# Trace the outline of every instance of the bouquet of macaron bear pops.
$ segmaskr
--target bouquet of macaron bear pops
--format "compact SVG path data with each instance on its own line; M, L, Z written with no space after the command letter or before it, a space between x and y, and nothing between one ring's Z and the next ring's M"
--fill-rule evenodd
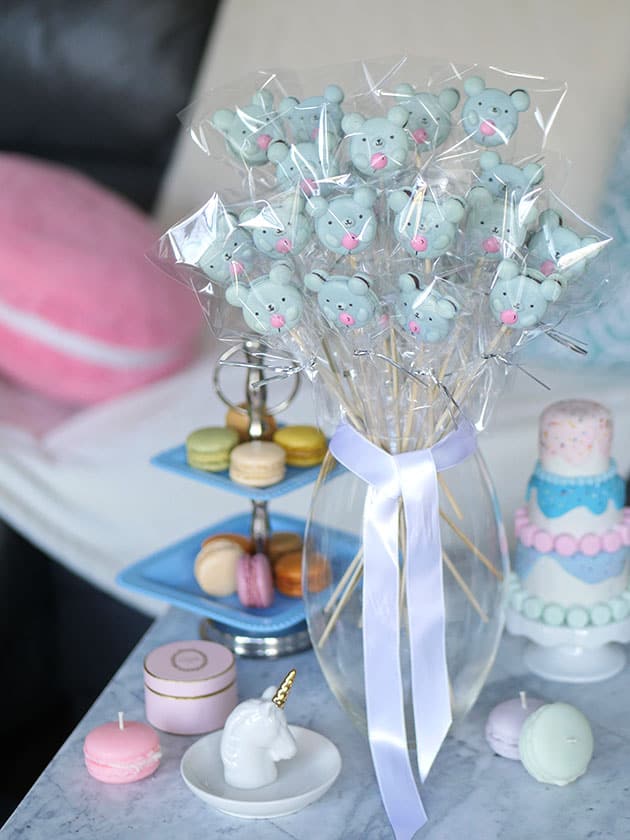
M213 93L186 113L192 135L229 187L209 191L207 202L164 233L151 257L196 293L215 335L228 341L258 341L260 360L270 378L304 374L315 384L323 427L341 424L331 443L332 453L370 486L366 502L381 530L364 511L361 547L325 607L334 606L318 645L325 641L362 578L363 582L363 654L368 728L379 786L397 836L411 837L395 825L421 826L426 819L409 767L404 722L393 713L402 705L403 683L396 639L409 625L411 673L425 674L412 689L420 776L423 781L452 720L451 682L442 642L446 634L439 529L449 526L486 566L486 557L439 507L434 452L443 444L465 460L472 428L483 429L510 373L522 367L522 351L533 339L553 340L581 354L586 348L561 330L564 317L594 310L612 286L604 251L611 238L570 209L555 192L565 162L548 148L548 138L567 86L490 67L441 65L409 57L390 62L362 61L320 74L260 73L243 82ZM370 709L378 709L382 683L387 684L389 714L373 727ZM396 755L381 761L379 743L396 744ZM484 621L470 589L459 574L458 585ZM399 475L398 501L392 505L391 475ZM439 483L455 511L456 500L443 480ZM428 611L421 607L429 589L434 596ZM413 482L407 465L419 464ZM378 597L378 610L364 609ZM373 458L372 472L360 461ZM325 459L322 477L333 462Z
M236 187L213 193L205 204L165 233L152 256L164 269L193 287L216 334L224 340L259 339L276 376L303 371L323 390L329 421L331 408L389 451L415 449L440 439L463 412L481 429L508 373L520 365L521 349L538 336L550 337L581 353L585 349L560 331L564 316L595 309L610 283L604 251L610 238L567 207L553 190L552 176L564 168L546 143L566 86L487 68L432 67L407 59L390 65L358 62L314 89L281 73L257 74L252 90L244 84L216 92L192 108L188 118L193 136L223 173L236 173Z

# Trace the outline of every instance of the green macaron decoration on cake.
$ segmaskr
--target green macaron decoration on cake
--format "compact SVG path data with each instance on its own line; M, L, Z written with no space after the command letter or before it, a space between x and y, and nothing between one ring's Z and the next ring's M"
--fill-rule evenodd
M212 472L217 472L227 470L230 462L230 454L232 450L239 442L239 435L234 429L223 427L205 427L192 432L186 439L186 452L188 464L194 468Z

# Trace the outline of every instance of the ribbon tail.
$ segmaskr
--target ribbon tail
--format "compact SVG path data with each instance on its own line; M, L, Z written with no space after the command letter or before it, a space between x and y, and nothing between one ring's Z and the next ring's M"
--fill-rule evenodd
M366 499L363 524L364 568L363 595L363 640L366 705L371 754L383 803L397 840L409 840L428 820L419 795L409 758L405 723L402 679L400 667L398 525L398 501L379 492L377 488L369 487Z
M425 450L420 458L416 458L411 469L401 468L400 474L405 513L408 551L413 546L413 553L406 559L406 581L414 723L417 746L417 759L420 778L424 782L452 723L449 680L446 656L443 574L439 511L439 498L436 467L430 451Z

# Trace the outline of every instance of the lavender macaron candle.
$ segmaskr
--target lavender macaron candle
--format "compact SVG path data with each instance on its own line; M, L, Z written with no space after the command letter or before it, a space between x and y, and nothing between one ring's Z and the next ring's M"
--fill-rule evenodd
M227 718L238 702L235 657L229 649L217 643L200 640L174 642L158 647L148 654L144 663L145 706L147 720L159 730L173 734L191 735L208 733L222 728Z
M525 692L520 692L519 697L502 702L492 709L486 723L485 733L486 739L492 750L499 755L514 760L520 760L519 743L522 728L526 720L538 709L544 705L544 701L536 698L528 698Z

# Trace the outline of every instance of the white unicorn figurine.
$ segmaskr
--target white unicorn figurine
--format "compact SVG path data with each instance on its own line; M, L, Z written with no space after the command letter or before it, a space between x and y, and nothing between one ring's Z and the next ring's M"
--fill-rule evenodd
M279 688L269 687L260 698L249 699L239 704L227 718L221 740L220 753L224 768L225 782L234 787L245 789L254 789L273 783L279 774L275 762L294 757L297 751L296 742L288 727L283 708L297 673L293 668L287 675Z

